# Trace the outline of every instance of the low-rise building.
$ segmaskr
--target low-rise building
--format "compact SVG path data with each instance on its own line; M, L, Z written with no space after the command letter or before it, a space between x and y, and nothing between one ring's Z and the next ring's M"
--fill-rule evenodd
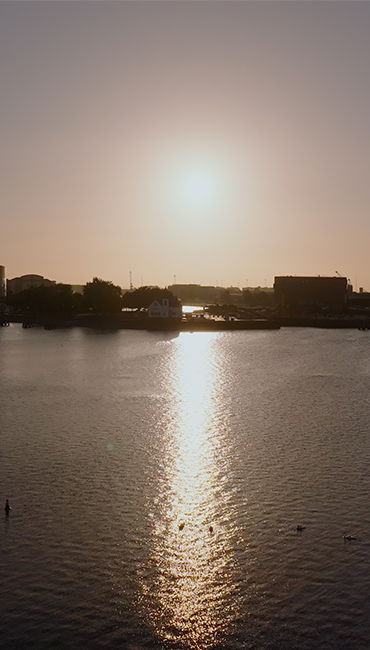
M73 293L77 293L81 295L83 295L84 291L84 286L86 285L76 284L72 284L71 286L70 284Z
M167 318L182 319L182 305L180 301L174 297L173 299L168 298L164 298L160 300L154 300L149 306L147 311L148 317L153 318Z
M56 284L56 281L50 280L40 275L32 274L29 274L7 280L7 295L18 293L25 290L32 288L44 286L50 286Z
M202 305L214 304L224 302L225 289L222 287L210 286L206 286L195 284L173 284L168 286L169 290L182 301L183 304L194 305Z

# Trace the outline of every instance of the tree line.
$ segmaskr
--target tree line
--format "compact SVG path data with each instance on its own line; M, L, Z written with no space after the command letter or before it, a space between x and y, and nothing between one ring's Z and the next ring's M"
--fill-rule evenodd
M144 286L132 291L123 291L121 287L110 282L94 277L92 281L84 285L82 294L73 291L71 285L65 284L56 284L30 288L20 292L8 295L3 301L13 312L33 315L66 318L85 313L108 315L118 314L125 308L140 310L147 309L154 300L160 300L167 298L171 301L176 301L176 297L170 290L151 286ZM236 302L230 290L225 289L222 304L230 306L235 305L253 308L264 307L269 307L273 305L273 293L260 290L251 291L243 290Z
M96 277L84 285L82 294L73 291L71 285L65 284L57 284L45 286L33 287L7 296L3 301L15 312L42 316L65 317L72 317L76 315L85 313L111 315L120 313L123 308L139 309L145 309L155 300L166 298L177 300L169 290L156 287L145 286L131 291L122 291L121 287L110 282Z

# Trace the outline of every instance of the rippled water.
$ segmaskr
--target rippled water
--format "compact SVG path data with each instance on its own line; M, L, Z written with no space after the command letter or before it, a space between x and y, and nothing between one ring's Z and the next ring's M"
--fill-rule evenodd
M178 336L130 331L103 333L80 329L61 331L25 330L15 326L0 329L0 499L9 496L13 509L9 518L0 520L0 646L9 649L140 648L199 649L370 649L370 437L369 433L370 335L360 331L285 329L279 331L182 334ZM343 532L357 536L355 542L343 542ZM296 524L307 526L303 533L296 533Z

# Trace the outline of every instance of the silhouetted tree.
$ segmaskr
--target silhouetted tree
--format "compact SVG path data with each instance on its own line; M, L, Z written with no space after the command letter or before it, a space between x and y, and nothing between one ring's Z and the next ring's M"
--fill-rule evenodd
M117 313L121 311L121 306L122 302L121 297L121 288L109 281L105 281L95 276L92 281L86 284L83 291L85 307L94 313L107 314Z
M27 313L34 315L45 316L68 317L77 312L82 310L82 296L73 292L70 285L62 284L57 284L48 286L33 287L18 293L12 294L7 297L7 304L13 307L15 311Z
M122 305L125 307L135 309L141 309L148 308L151 303L156 300L160 301L165 298L169 299L172 304L176 303L177 299L172 292L167 289L162 289L158 287L144 286L130 292L126 292L123 296L122 301Z

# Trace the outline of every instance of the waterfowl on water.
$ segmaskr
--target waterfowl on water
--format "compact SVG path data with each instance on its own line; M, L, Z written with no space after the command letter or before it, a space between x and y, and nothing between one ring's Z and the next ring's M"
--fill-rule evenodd
M296 527L296 531L299 532L303 532L306 528L306 526L298 525Z
M349 541L355 541L357 538L356 537L351 535L346 535L344 532L343 534L343 538L345 542L347 541L351 542Z

